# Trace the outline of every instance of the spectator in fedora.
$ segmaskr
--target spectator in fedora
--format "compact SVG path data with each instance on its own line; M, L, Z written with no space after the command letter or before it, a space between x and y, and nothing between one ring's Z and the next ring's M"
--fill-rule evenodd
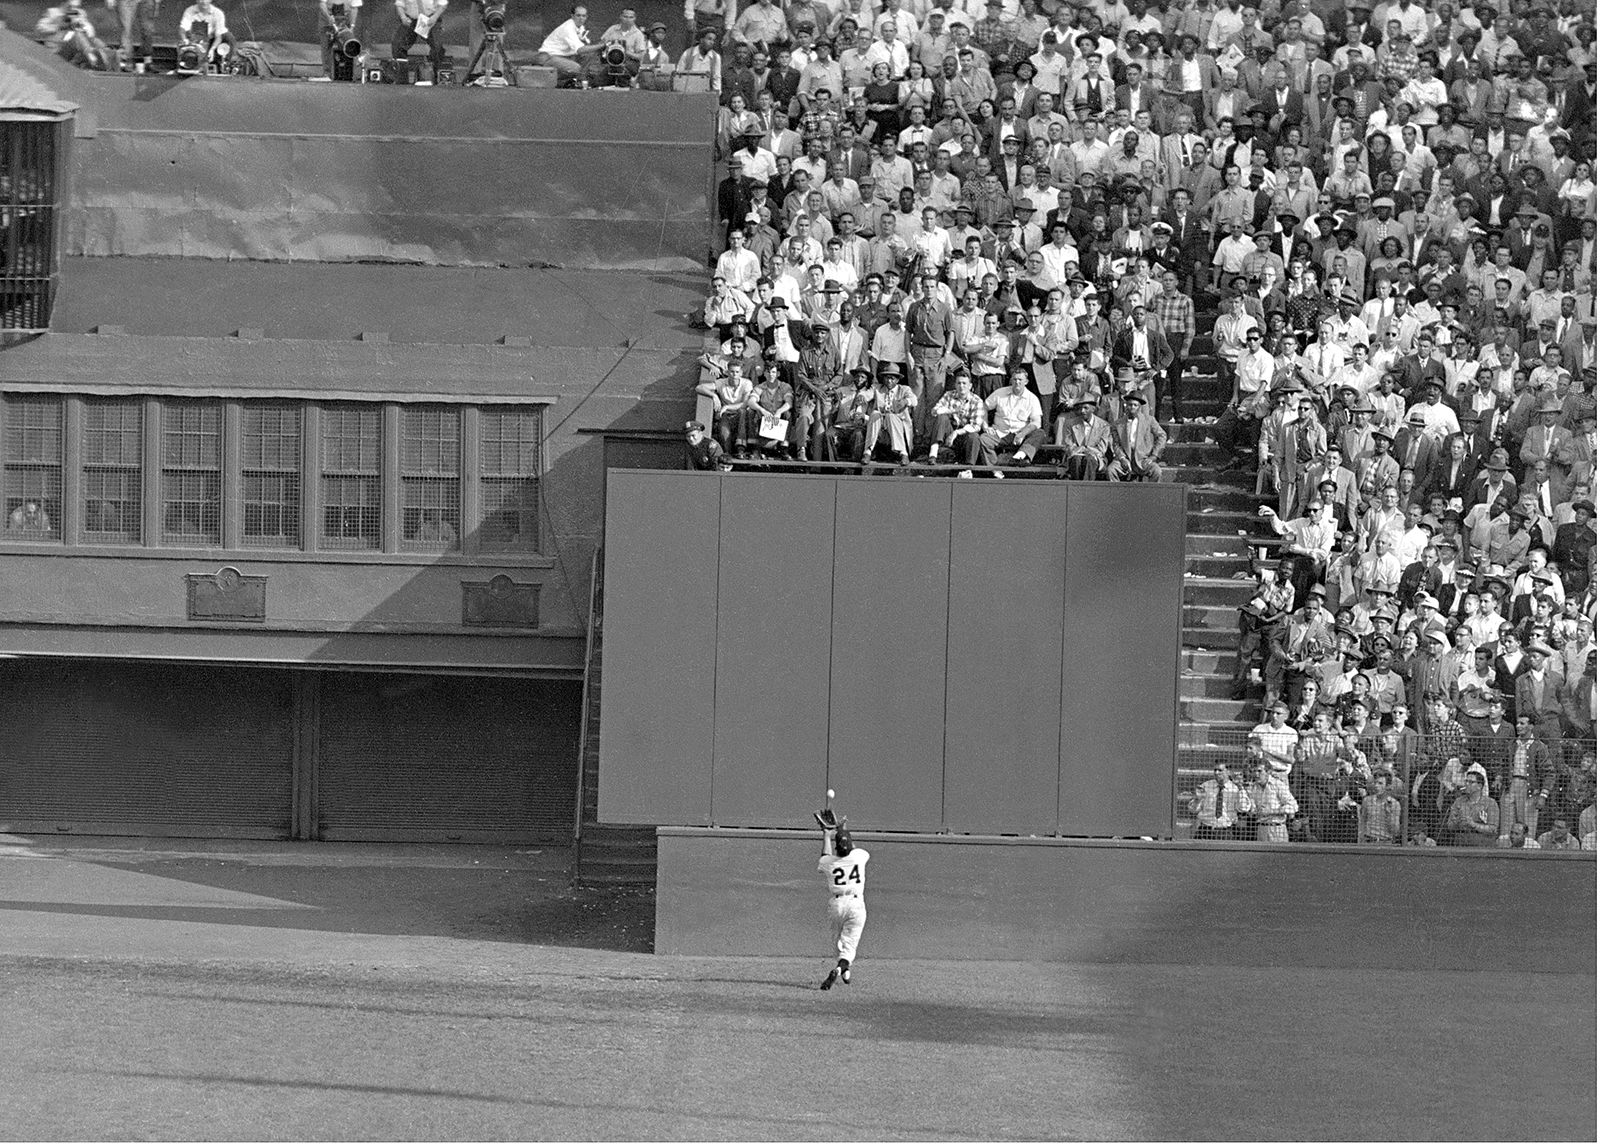
M1134 388L1122 396L1122 415L1112 427L1112 459L1106 473L1113 481L1160 481L1162 476L1160 461L1168 440L1166 432L1155 418L1146 412L1147 399L1142 389ZM1125 369L1125 377L1119 377L1119 381L1137 381L1139 376L1129 369Z
M1097 392L1085 390L1072 395L1054 422L1054 444L1064 450L1064 465L1068 479L1085 480L1098 480L1103 478L1113 463L1114 451L1111 426L1095 413L1100 398Z

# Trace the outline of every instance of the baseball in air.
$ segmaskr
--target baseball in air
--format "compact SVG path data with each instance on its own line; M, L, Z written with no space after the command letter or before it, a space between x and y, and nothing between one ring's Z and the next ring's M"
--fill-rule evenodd
M827 790L826 796L830 800L835 797L835 792L831 788Z

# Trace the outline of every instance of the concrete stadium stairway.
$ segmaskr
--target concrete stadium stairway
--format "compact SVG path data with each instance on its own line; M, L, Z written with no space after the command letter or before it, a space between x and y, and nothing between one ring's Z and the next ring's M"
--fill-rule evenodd
M1262 550L1276 551L1277 539L1256 512L1266 500L1254 494L1255 475L1243 471L1218 472L1222 457L1209 439L1214 417L1231 395L1231 383L1218 376L1219 362L1208 334L1195 338L1185 369L1185 424L1163 421L1171 440L1165 455L1169 479L1189 485L1182 658L1180 666L1177 837L1188 837L1193 826L1185 795L1206 778L1219 757L1236 763L1242 756L1243 735L1258 722L1261 686L1253 683L1244 700L1232 699L1239 609L1252 595L1254 558Z
M580 885L654 886L656 877L656 844L655 827L599 823L597 794L600 756L600 710L603 670L603 559L598 555L593 565L585 676L583 722L580 750L579 824L575 839L573 877Z

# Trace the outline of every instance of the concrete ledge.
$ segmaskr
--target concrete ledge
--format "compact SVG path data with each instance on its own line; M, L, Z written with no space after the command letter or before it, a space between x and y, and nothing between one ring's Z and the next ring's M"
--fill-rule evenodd
M1431 848L1352 848L863 833L856 840L872 852L863 957L1298 966L1362 970L1419 969L1596 973L1596 855ZM825 893L814 867L819 847L814 832L661 828L658 832L656 951L665 954L771 956L826 955Z

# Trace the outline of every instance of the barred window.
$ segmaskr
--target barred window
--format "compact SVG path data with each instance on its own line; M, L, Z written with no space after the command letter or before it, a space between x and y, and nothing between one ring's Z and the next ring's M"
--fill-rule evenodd
M542 409L535 407L485 407L480 416L480 484L483 518L479 536L480 547L486 551L537 551L539 547L539 498L540 446L542 438Z
M401 410L401 462L402 548L409 550L448 551L459 548L460 520L460 411L452 407L408 407Z
M243 407L241 454L242 543L247 547L294 548L300 545L301 447L301 416L299 407L286 405L248 404Z
M95 544L140 544L142 539L142 474L144 414L143 400L135 399L89 399L84 402L83 439L83 512L81 540Z
M221 457L222 421L220 404L203 402L174 402L166 404L162 412L162 458L161 481L163 544L221 546Z
M59 275L55 236L62 182L60 178L65 132L70 130L70 123L11 120L0 123L0 218L5 223L0 229L0 331L47 331Z
M4 442L3 517L6 540L60 540L63 431L63 401L55 396L18 395L6 397L4 409L5 438Z
M380 472L382 452L382 408L375 406L344 405L324 407L322 418L322 545L328 549L373 550L380 549L382 509Z

